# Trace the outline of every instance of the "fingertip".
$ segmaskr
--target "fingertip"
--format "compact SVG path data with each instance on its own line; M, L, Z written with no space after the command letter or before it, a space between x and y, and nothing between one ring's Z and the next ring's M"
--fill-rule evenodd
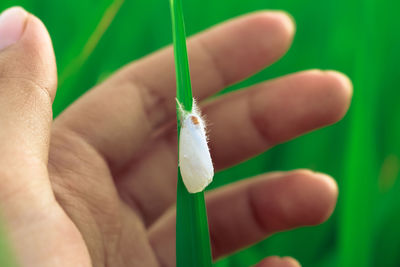
M324 72L326 73L326 74L331 76L336 79L340 86L344 88L349 94L351 97L352 93L353 86L352 82L348 76L338 71L334 70L328 70Z
M280 257L276 256L271 256L264 259L255 266L258 267L266 267L277 266L277 264L279 264L281 260Z
M24 32L25 27L28 13L22 8L18 6L12 7L5 10L0 14L0 51L1 51L13 45L19 41Z
M39 18L32 14L28 13L24 34L21 39L22 42L26 49L35 50L39 50L36 52L42 53L44 51L53 53L52 41L45 25Z
M284 257L272 256L267 258L266 258L256 265L256 267L301 267L301 266L298 261L291 257Z
M15 50L11 52L15 61L24 66L24 68L19 68L20 75L32 76L28 79L35 80L38 84L38 85L47 90L52 100L54 100L57 83L57 71L55 58L52 41L46 27L41 20L34 15L27 12L27 16L25 29L20 41L15 45Z
M0 44L7 45L5 49L0 52L0 70L2 86L9 90L8 99L7 103L13 103L11 97L18 98L18 103L26 109L34 107L42 112L44 118L51 118L51 104L55 96L57 81L57 75L55 58L51 41L48 33L42 22L34 16L20 7L13 7L3 12L0 18ZM4 41L3 39L8 40L8 46ZM37 107L42 104L41 108ZM16 103L13 107L16 108Z
M338 186L336 180L330 176L326 174L320 173L314 173L313 176L316 180L314 183L317 188L318 188L319 192L319 206L317 210L320 211L315 213L314 222L313 224L320 224L326 221L332 214L335 208L337 200L338 194Z
M23 18L27 16L28 14L28 13L23 7L19 6L15 6L5 9L0 15L3 17L0 19L4 20L5 19L4 16L15 18Z
M329 175L308 170L294 170L289 173L287 177L288 181L288 186L291 186L293 199L290 201L297 204L293 204L296 209L291 211L288 215L289 220L296 225L317 225L326 221L332 214L336 205L338 193L338 189L336 181L331 177Z
M350 79L342 73L331 70L325 71L318 69L313 69L295 74L292 77L296 79L298 84L303 84L303 86L307 85L307 96L310 100L312 96L316 102L315 107L320 108L319 116L315 117L318 124L329 125L337 122L343 118L349 108L352 94L352 89L353 87ZM323 109L321 109L321 105L323 105Z
M285 32L290 36L293 36L296 30L296 25L294 17L289 13L283 10L265 10L267 11L262 11L257 13L260 17L264 17L263 16L267 19L271 19L276 23L277 27L281 29Z
M346 113L350 105L351 100L353 92L353 85L349 77L342 73L337 71L331 70L327 70L329 71L324 71L325 76L331 85L332 89L336 91L337 102L339 107L338 109L337 116L333 118L334 122L340 120Z
M259 36L259 38L264 45L264 47L269 48L268 51L271 51L271 47L273 47L275 52L274 54L265 56L273 56L274 61L279 58L287 51L290 46L292 42L295 31L295 25L293 17L288 14L287 12L279 10L275 11L259 11L251 14L247 16L249 25L249 28L255 29L255 30Z
M291 267L301 267L301 264L295 259L291 257L286 256L286 257L281 258L282 261L286 263L288 267L290 266Z
M261 225L266 229L272 229L272 231L283 229L290 229L294 227L317 225L327 220L332 213L335 207L337 198L337 187L336 183L330 176L308 170L300 169L281 174L275 182L274 191L267 187L269 183L265 182L264 186L260 185L254 188L253 194L255 206L255 211ZM269 216L266 216L265 210L269 210ZM269 201L265 196L267 193L270 199Z
M313 176L320 180L324 185L324 186L329 193L330 191L329 195L336 196L337 196L338 192L338 185L335 179L327 174L318 172L313 172Z

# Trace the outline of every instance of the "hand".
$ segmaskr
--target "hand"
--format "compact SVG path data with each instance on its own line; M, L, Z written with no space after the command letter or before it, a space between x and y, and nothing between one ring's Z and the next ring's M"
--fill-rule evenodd
M175 266L175 231L174 204L176 196L177 152L175 121L175 91L173 54L170 47L124 67L105 82L90 91L52 122L51 106L56 92L56 67L51 42L45 27L38 19L19 8L13 8L2 15L0 22L0 123L1 150L0 163L0 208L6 229L21 266ZM332 71L311 70L297 73L262 83L200 105L210 123L209 132L211 151L216 170L234 165L275 145L317 128L336 122L345 114L350 101L352 88L350 81L342 74ZM261 240L274 233L301 226L319 224L329 217L336 203L337 187L333 179L326 175L306 170L265 174L207 193L207 201L213 253L215 259ZM194 96L200 101L222 89L251 75L277 60L287 51L294 33L294 24L288 16L281 12L258 12L233 20L191 38L188 45L193 80ZM260 262L258 266L299 266L294 259L273 257Z

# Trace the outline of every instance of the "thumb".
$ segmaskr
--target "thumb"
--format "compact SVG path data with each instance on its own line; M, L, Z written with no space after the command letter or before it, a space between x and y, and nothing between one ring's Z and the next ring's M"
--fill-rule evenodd
M90 259L81 235L58 204L52 192L47 170L47 164L50 130L52 119L52 103L56 88L56 66L51 42L48 34L44 26L36 17L17 7L4 11L0 16L0 214L1 219L18 262L22 266L89 266Z
M0 123L1 127L0 134L1 150L6 152L21 153L17 156L27 156L37 158L43 161L47 160L50 126L52 119L52 102L55 94L57 78L55 60L51 41L46 29L40 20L19 7L13 7L3 12L0 16Z
M52 118L51 107L56 88L56 72L55 61L51 42L48 34L44 26L37 18L18 7L13 7L0 14L0 212L0 216L14 249L24 266L50 266L48 265L35 265L38 258L46 258L44 254L52 254L48 251L40 248L44 243L52 247L56 246L54 240L47 231L56 227L43 224L43 214L49 213L53 216L54 197L52 193L47 171L47 163L50 129Z
M52 103L56 89L56 68L53 50L50 38L46 29L40 20L19 7L14 7L4 11L0 16L0 160L0 199L3 207L4 201L24 187L22 194L39 190L51 198L51 193L47 173L47 164L48 150L52 117Z

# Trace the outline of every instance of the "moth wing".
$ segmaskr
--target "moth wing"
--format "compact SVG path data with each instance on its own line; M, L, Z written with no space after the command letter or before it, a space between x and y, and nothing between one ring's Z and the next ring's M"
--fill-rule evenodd
M186 122L180 131L179 154L179 161L180 169L183 181L187 189L191 193L195 193L203 191L210 182L211 184L214 173L212 162L208 146L204 129L197 127L189 122Z

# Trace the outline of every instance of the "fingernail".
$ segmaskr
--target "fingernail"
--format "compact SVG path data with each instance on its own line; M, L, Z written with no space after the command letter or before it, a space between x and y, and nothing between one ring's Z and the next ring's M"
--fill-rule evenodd
M0 13L0 50L1 50L17 42L21 37L23 33L25 27L25 23L27 18L27 12L23 8L19 7L12 7Z

